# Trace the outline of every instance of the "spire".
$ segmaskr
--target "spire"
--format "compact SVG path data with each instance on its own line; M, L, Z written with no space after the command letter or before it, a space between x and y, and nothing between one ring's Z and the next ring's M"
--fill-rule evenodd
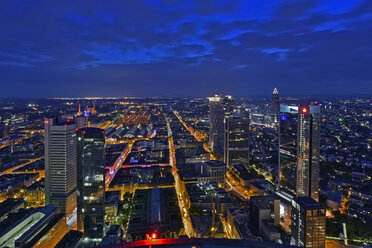
M274 88L273 94L279 94L277 88Z

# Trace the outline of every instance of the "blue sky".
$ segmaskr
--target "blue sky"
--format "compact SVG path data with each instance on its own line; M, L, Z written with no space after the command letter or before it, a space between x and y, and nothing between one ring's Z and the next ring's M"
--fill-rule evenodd
M71 96L205 96L218 93L242 96L270 94L275 86L282 95L319 95L372 94L372 72L371 68L372 54L372 1L354 0L285 1L281 0L234 0L224 1L220 0L186 1L169 0L51 1L28 0L12 1L0 0L0 96L31 97Z

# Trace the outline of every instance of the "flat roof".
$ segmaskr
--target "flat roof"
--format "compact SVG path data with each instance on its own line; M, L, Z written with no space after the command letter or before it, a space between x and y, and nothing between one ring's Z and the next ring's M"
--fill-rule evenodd
M306 209L316 209L325 208L311 197L297 197L293 199L303 208Z

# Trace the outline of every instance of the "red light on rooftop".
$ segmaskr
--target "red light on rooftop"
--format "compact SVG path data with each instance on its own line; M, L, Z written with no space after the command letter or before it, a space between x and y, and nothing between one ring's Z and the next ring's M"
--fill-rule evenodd
M152 239L156 239L157 238L157 234L156 233L152 233L151 237Z
M301 112L303 113L307 113L308 111L309 110L305 107L303 108L302 108Z

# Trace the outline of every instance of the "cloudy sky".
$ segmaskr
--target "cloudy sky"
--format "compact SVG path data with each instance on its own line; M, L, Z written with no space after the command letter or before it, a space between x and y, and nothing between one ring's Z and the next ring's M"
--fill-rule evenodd
M229 94L237 96L270 95L275 86L282 95L319 95L372 94L372 0L313 0L309 1L253 0L222 1L218 0L115 0L86 1L44 0L0 0L0 96L31 97L70 96L205 96L216 93Z

